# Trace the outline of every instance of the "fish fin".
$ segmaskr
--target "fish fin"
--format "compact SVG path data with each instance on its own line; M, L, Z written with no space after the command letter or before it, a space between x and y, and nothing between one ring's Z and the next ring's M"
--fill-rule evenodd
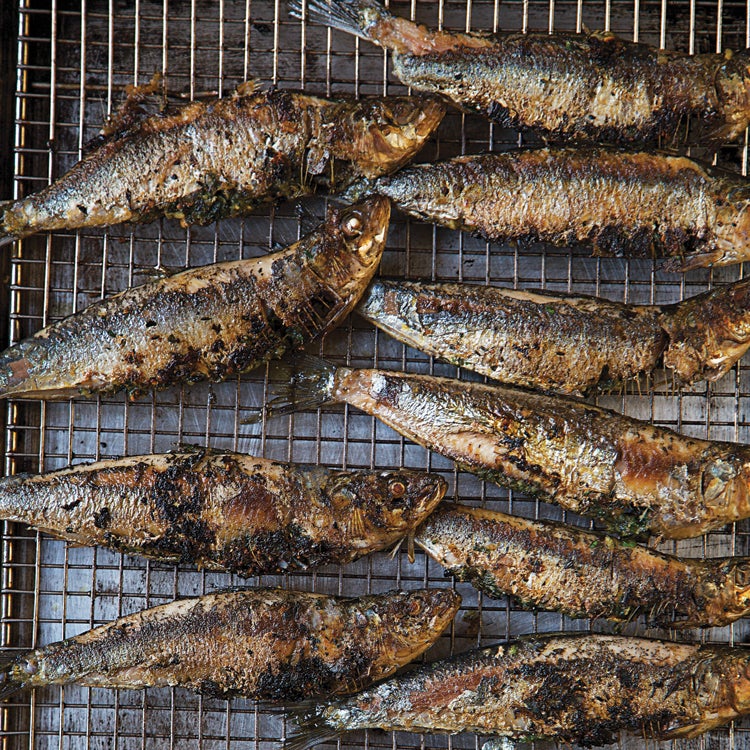
M297 724L299 731L286 739L283 745L283 750L305 750L321 743L337 739L344 732L327 725L325 717L321 715L322 707L311 708L304 702L299 706L291 709L288 714L290 719Z
M286 415L307 408L316 408L332 401L337 366L316 356L303 354L283 360L276 369L276 374L280 376L283 382L278 388L278 394L265 407L267 417Z
M18 660L13 658L8 660L0 662L0 701L15 694L24 688L26 683L14 676L14 668L17 664Z
M364 39L371 39L370 35L363 28L363 12L367 9L375 10L378 15L386 12L378 0L329 0L291 0L288 7L291 15L296 18L303 19L306 11L308 18L338 30L358 36Z
M683 256L675 256L664 261L661 265L661 270L668 272L686 272L695 269L714 266L716 264L722 265L726 263L726 259L722 262L725 254L720 250L713 251L693 253Z
M233 97L246 97L251 96L261 90L261 82L256 79L250 79L238 85L232 94Z

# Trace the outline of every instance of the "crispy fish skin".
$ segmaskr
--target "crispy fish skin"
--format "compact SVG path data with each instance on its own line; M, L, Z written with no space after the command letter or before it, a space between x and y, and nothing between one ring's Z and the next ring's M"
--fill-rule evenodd
M439 475L416 471L338 471L325 468L277 462L236 453L196 450L192 452L137 456L73 467L36 476L20 475L0 480L0 519L23 522L60 538L82 545L103 545L119 551L169 561L193 563L206 568L248 575L269 574L333 563L343 564L387 547L411 533L445 495L446 483Z
M459 467L496 483L526 492L576 513L600 520L608 529L622 536L639 537L650 534L668 538L688 538L750 516L750 447L742 444L695 439L570 398L547 395L508 386L483 384L440 377L383 370L339 367L314 357L304 357L291 380L268 405L269 414L287 413L302 407L342 401L377 418L408 439L455 461Z
M750 258L750 182L744 177L707 169L686 157L593 148L531 149L457 157L447 161L409 166L392 175L354 184L347 194L353 198L372 192L386 196L408 214L452 228L474 233L492 241L539 240L559 245L581 244L592 247L597 256L650 257L674 256L669 265L671 271L738 263Z
M160 215L182 219L184 224L208 224L222 217L245 213L262 202L294 198L321 190L338 192L356 178L376 176L397 168L412 158L441 121L445 107L432 97L388 97L368 99L331 101L289 91L274 90L246 96L240 94L208 103L194 102L171 116L151 116L134 129L98 147L57 181L40 192L0 208L0 233L7 241L41 231L152 221Z
M607 387L651 373L661 363L674 374L676 383L690 384L703 379L714 381L723 376L744 354L750 344L750 281L744 280L719 287L676 304L663 306L630 305L589 296L507 289L481 285L377 279L372 282L356 309L360 315L401 342L452 363L506 383L576 395L595 387Z
M427 649L451 621L460 604L460 596L447 589L421 590L348 598L273 589L233 590L178 601L139 612L72 638L24 653L0 670L0 697L6 697L21 689L74 683L85 686L138 689L157 686L183 686L213 697L230 698L234 696L279 701L294 701L320 694L350 692L389 675Z
M517 33L499 34L437 32L389 13L378 0L309 0L305 5L295 0L290 5L291 13L300 19L306 13L313 19L391 50L394 74L406 85L420 91L442 94L462 108L479 112L506 127L536 129L549 139L621 143L653 141L662 136L671 142L680 140L680 128L690 116L698 119L697 136L734 140L739 138L750 120L750 59L746 53L689 55L623 40L609 32L580 34Z
M377 196L342 210L330 209L325 222L289 248L260 258L220 263L189 270L155 282L121 292L60 321L0 353L0 398L12 395L44 399L125 390L132 394L205 378L215 381L249 370L334 328L353 308L377 269L385 244L390 211L388 200Z
M470 651L453 658L428 664L354 695L329 702L297 716L301 731L285 743L286 750L302 750L351 730L371 728L428 733L439 732L453 734L466 731L521 740L552 739L565 743L599 745L612 743L621 730L652 739L693 737L750 712L750 649L716 645L698 645L610 635L562 635L523 637L509 644Z
M535 521L503 513L443 502L418 529L415 542L446 569L446 574L468 582L494 599L511 594L526 607L558 611L572 617L599 618L628 621L643 611L649 624L670 628L721 627L746 615L750 609L750 558L686 559L660 553L654 550L621 542L613 537L546 520Z

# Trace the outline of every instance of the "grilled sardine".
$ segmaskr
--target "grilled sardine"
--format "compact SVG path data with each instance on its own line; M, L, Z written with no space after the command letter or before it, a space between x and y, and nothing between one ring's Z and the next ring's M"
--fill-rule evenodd
M452 620L460 604L460 597L452 590L434 589L345 598L276 589L227 591L178 601L139 612L69 639L24 653L0 669L0 698L22 689L54 684L136 689L164 686L183 686L213 697L230 698L234 696L279 701L294 701L320 694L349 692L389 675L425 651Z
M637 733L641 738L656 739L696 736L750 712L750 648L715 645L698 645L620 636L564 634L521 638L509 644L489 647L423 666L350 697L338 699L298 715L301 731L285 743L286 750L302 750L351 730L374 728L402 731L455 734L466 731L521 740L552 739L568 744L599 745L616 741L618 731Z
M299 408L341 401L374 416L407 438L455 461L459 467L496 483L531 494L579 514L597 518L618 535L640 537L649 533L671 539L695 536L750 516L750 447L742 444L696 439L571 398L552 396L512 387L461 381L449 378L374 369L343 368L310 356L300 359L288 383L279 387L279 395L267 406L270 414L284 414Z
M642 611L648 623L667 628L716 627L728 624L750 613L750 558L684 559L619 541L613 537L546 520L535 521L498 512L452 504L441 504L419 528L414 541L458 580L467 581L494 599L510 594L527 607L557 611L573 617L600 618L628 621Z
M737 139L750 121L750 58L746 52L737 53L690 55L626 41L609 32L580 34L518 33L497 34L437 32L389 13L378 0L291 0L291 13L300 19L306 10L310 18L392 50L393 73L406 85L420 91L443 94L459 106L483 114L506 127L535 128L548 138L605 142L642 142L664 137L672 142L684 139L679 127L692 115L698 122L697 133L713 139Z
M479 285L379 280L373 281L356 309L359 314L398 340L451 363L506 383L566 393L580 393L597 386L605 388L651 373L661 363L679 384L690 384L703 379L711 381L721 378L744 354L750 344L750 281L746 279L716 288L676 304L660 306L630 305L589 296L506 289Z
M123 552L247 575L258 575L351 561L363 555L386 548L411 533L445 495L446 483L440 476L416 471L338 471L325 468L276 462L240 454L197 449L193 452L138 456L77 466L36 476L22 475L0 479L0 519L23 522L37 529L80 545L103 545Z
M353 308L377 269L385 245L390 209L387 199L376 197L342 210L330 209L325 223L285 250L259 258L220 263L194 269L120 293L56 323L0 353L0 398L12 395L39 398L57 398L97 392L113 392L124 389L132 394L182 381L191 382L204 378L216 381L250 369L331 330Z
M750 182L746 178L709 169L687 158L648 153L630 153L600 148L556 149L543 148L457 157L446 161L407 167L393 175L353 184L347 194L352 199L374 192L388 197L405 213L452 228L474 233L490 240L539 240L559 245L580 244L593 247L594 253L601 256L652 257L675 256L668 265L672 270L739 263L750 257Z
M403 165L414 156L441 121L445 106L431 97L385 97L359 100L327 100L291 91L273 90L249 95L239 94L208 103L194 102L171 116L153 116L96 149L58 180L37 194L0 206L0 237L8 241L34 232L150 221L161 215L180 218L185 223L206 224L226 216L244 213L264 201L293 198L320 190L338 192L358 177L375 177Z

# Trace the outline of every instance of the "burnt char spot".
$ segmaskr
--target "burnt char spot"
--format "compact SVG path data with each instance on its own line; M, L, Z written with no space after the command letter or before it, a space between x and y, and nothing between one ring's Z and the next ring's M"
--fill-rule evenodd
M73 510L81 504L82 500L81 499L77 499L61 506L63 510L68 512Z
M106 529L111 522L112 518L111 512L108 507L104 507L99 511L95 513L94 512L93 521L95 527L101 529Z
M299 660L297 664L288 666L280 671L275 671L270 668L258 676L257 685L257 692L259 697L269 700L293 702L316 695L330 692L336 687L337 677L334 667L325 663L319 656Z

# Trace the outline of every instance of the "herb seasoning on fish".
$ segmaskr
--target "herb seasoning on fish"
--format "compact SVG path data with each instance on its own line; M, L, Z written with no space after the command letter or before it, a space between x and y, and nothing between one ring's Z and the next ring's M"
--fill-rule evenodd
M324 224L285 250L255 259L226 262L193 269L118 294L56 323L0 353L0 398L12 395L36 398L57 398L97 392L113 392L124 389L133 394L183 381L190 382L205 378L215 381L246 371L333 329L353 308L377 269L385 244L390 211L388 200L377 196L343 210L330 209Z
M540 240L560 245L581 244L592 247L596 256L653 257L675 256L667 264L671 271L738 263L750 258L750 181L741 176L715 171L685 157L646 153L630 153L600 148L552 149L543 148L457 157L446 161L407 167L394 175L354 184L347 193L351 199L374 192L388 197L405 213L452 228L471 232L493 241L518 240Z
M447 589L421 590L348 598L273 589L227 591L178 601L139 612L68 639L23 654L0 668L0 698L22 689L73 683L86 686L135 689L164 686L183 686L213 697L229 698L236 696L277 701L294 701L321 694L350 692L389 675L424 652L446 628L460 606L460 596Z
M546 520L536 521L482 509L442 503L418 529L415 541L450 574L462 581L467 581L494 599L510 593L526 607L557 611L573 617L600 618L627 621L643 612L648 624L669 628L721 627L750 613L750 558L683 559L617 540L609 536Z
M345 564L363 555L386 548L411 533L445 495L446 483L440 476L417 471L338 471L320 467L282 463L240 454L197 449L192 452L130 457L77 466L36 476L22 475L0 479L0 519L18 521L80 545L102 545L121 551L162 560L193 563L203 567L248 575L268 574L335 563Z
M430 97L393 97L332 101L288 91L276 90L248 95L239 94L209 103L194 102L171 116L154 116L97 148L51 186L24 199L0 205L0 244L41 231L151 221L160 216L181 218L185 224L207 224L222 217L245 213L263 201L294 198L321 190L339 192L356 178L371 178L391 171L411 160L440 122L444 113L443 104Z
M662 136L674 142L688 117L696 117L698 134L714 139L738 139L750 121L750 59L746 53L689 55L622 40L611 33L520 33L498 34L437 32L388 12L378 0L291 0L291 14L302 19L305 10L315 20L392 50L393 73L406 85L420 91L443 94L459 106L479 112L507 127L533 128L552 139L634 142L654 140Z
M576 394L597 386L605 388L651 373L660 363L671 373L676 384L690 384L703 379L718 380L741 358L750 345L750 280L745 279L719 287L676 304L660 306L630 305L589 296L507 289L478 285L380 280L373 280L357 309L358 313L400 341L454 364L504 382L545 390Z
M461 381L449 378L374 369L350 369L307 356L300 359L288 385L278 387L281 394L268 405L270 415L331 402L344 402L374 416L410 440L454 460L460 468L559 505L574 512L596 518L619 535L638 537L652 534L668 538L688 538L750 516L750 447L742 444L695 439L570 398L542 394L512 387Z
M618 731L631 732L649 740L696 736L750 712L750 648L677 643L624 636L564 634L521 638L511 643L467 652L453 658L428 664L350 697L339 699L298 714L300 732L285 743L286 750L303 750L352 730L375 728L387 730L453 734L466 731L526 741L548 739L567 744L600 745L616 741Z

